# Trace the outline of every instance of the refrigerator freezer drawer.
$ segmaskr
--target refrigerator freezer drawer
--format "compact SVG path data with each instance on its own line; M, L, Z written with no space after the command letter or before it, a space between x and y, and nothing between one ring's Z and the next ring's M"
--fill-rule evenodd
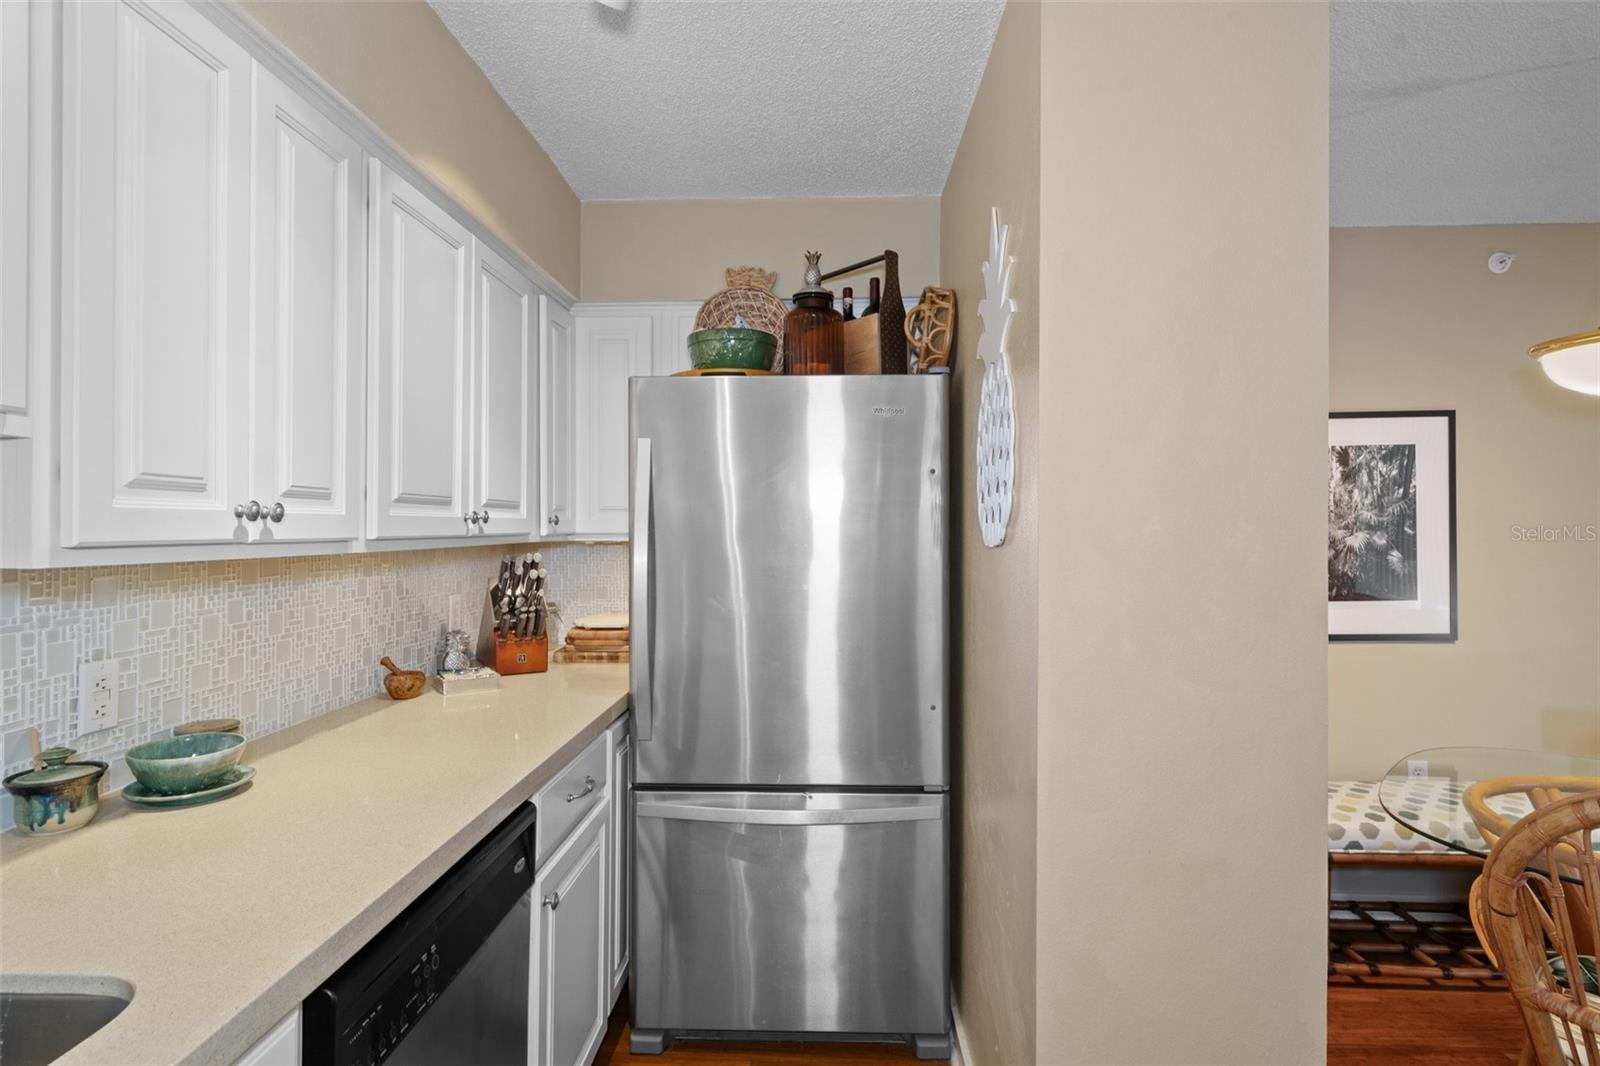
M948 797L942 794L838 794L640 791L635 793L637 919L632 994L635 1030L792 1033L940 1034L948 1032L949 944L947 881Z

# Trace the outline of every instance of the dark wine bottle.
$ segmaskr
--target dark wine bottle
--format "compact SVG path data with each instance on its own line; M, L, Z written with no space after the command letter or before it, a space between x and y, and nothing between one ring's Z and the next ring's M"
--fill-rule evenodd
M853 310L853 289L847 286L842 289L842 316L844 321L848 321L852 320L856 317Z
M862 317L880 313L880 279L874 277L869 280L869 301L862 313Z

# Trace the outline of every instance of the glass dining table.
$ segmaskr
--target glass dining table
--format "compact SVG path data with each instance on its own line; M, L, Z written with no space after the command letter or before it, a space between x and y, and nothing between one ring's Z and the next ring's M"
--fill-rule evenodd
M1486 857L1498 836L1534 808L1529 789L1552 788L1567 794L1600 789L1600 758L1495 747L1442 747L1417 751L1395 763L1379 785L1381 807L1400 825L1459 852Z

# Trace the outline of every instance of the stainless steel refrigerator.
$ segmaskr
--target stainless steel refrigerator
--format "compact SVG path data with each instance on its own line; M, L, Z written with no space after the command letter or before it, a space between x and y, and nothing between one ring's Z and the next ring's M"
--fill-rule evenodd
M910 1039L920 1057L946 1057L949 1050L948 480L946 471L948 378L933 376L637 378L631 382L631 666L634 715L632 1050L659 1052L673 1035L828 1034Z

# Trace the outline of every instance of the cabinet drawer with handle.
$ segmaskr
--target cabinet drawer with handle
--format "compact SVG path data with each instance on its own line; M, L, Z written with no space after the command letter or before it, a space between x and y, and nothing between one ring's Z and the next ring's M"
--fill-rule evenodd
M579 823L601 800L607 792L609 763L606 736L603 732L575 759L532 798L538 812L535 867L541 866L561 845Z

